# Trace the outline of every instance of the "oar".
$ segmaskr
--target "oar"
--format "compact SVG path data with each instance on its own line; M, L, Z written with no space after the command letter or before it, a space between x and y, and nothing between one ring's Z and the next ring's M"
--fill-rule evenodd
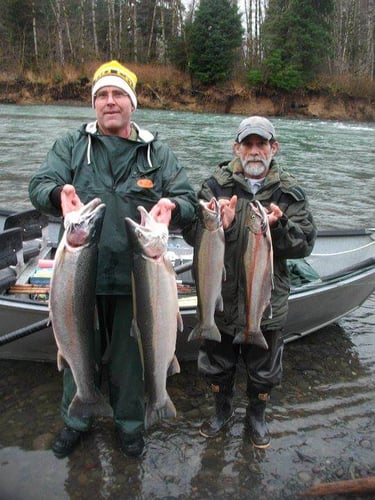
M6 334L0 337L0 346L2 346L16 340L47 328L50 324L49 318L42 320L27 326Z
M177 273L175 274L180 274L186 271L192 270L191 269L193 264L191 263L193 262L188 262L183 264L182 264L175 267L174 270Z

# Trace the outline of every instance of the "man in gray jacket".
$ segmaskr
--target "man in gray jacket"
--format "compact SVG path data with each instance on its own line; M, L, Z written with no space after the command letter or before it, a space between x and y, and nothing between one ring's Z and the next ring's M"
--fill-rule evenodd
M247 392L249 403L247 415L251 439L255 447L266 448L270 443L270 436L265 419L266 405L273 387L279 384L281 379L283 346L282 331L287 317L289 289L290 283L286 260L305 257L311 253L316 236L316 229L305 194L293 176L280 168L274 158L279 148L273 124L265 117L251 116L240 123L234 145L235 158L231 161L221 164L209 179L205 181L198 195L200 199L208 201L215 197L219 200L225 235L225 264L226 278L222 283L223 311L215 311L215 321L221 333L221 343L206 339L200 348L198 360L198 371L205 376L215 397L215 414L201 426L200 433L205 437L212 437L218 434L229 421L233 413L232 401L236 367L240 354L244 360L247 376ZM242 256L247 230L246 206L256 199L267 209L273 249L274 288L271 295L272 318L264 317L260 325L268 346L268 350L256 345L233 343L233 338L243 326L244 302Z
M131 289L131 247L125 225L125 216L139 221L138 205L144 206L159 221L181 229L195 217L196 196L183 168L169 147L157 140L152 133L141 128L130 119L137 106L137 99L135 91L137 79L136 75L117 61L111 61L100 66L94 75L92 87L92 103L96 113L96 121L82 126L79 130L70 132L56 141L43 164L30 181L29 190L30 198L35 207L44 213L62 217L98 196L107 205L98 250L98 264L96 287L100 332L92 332L96 338L95 346L101 346L101 340L110 335L109 356L107 361L110 398L120 445L124 453L129 456L137 456L142 452L144 445L144 390L142 364L137 341L130 334L133 315ZM64 371L64 387L61 410L65 426L55 439L51 448L59 459L69 455L78 444L83 433L89 431L93 423L91 418L77 418L69 416L68 408L76 390L71 370L67 367ZM95 363L100 366L102 352L95 352Z

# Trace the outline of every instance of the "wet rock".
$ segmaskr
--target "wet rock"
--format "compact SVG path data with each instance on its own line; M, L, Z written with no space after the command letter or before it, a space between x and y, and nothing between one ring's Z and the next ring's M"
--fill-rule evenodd
M51 445L54 435L51 433L46 433L38 436L33 440L32 445L32 449L35 450L45 450L50 449Z
M305 471L302 471L298 473L298 479L304 483L309 483L312 479L312 478L311 474Z
M336 472L336 476L339 478L342 478L344 476L345 472L343 468L339 468Z
M80 485L86 485L88 481L88 478L86 474L82 473L80 473L77 478Z
M368 449L372 449L372 446L370 441L366 439L360 441L360 446L363 448Z

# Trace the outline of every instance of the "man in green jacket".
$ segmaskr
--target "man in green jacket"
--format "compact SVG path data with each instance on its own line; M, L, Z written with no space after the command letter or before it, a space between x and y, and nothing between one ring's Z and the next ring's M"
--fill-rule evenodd
M274 158L279 148L273 124L265 117L253 116L241 121L234 144L234 159L219 166L210 178L205 181L198 195L200 199L208 201L215 197L219 200L225 235L225 264L226 278L222 283L223 311L216 311L215 320L221 334L221 342L205 340L200 349L198 359L198 371L205 376L215 397L215 414L203 424L199 432L205 437L212 437L219 433L231 418L233 412L232 403L235 373L239 355L243 358L247 372L248 420L251 439L255 447L264 448L270 445L270 438L265 419L266 404L272 388L280 383L282 371L282 357L283 349L282 330L286 322L290 282L286 263L287 259L303 258L311 253L316 236L316 229L305 194L293 176L280 168ZM244 328L243 310L246 310L242 262L248 228L247 205L257 199L267 209L273 249L274 288L271 295L272 318L265 314L260 325L268 346L268 351L256 345L233 343L233 337Z
M96 288L100 332L92 332L97 337L94 345L101 345L100 340L109 335L108 357L107 361L110 397L116 427L122 451L129 456L141 455L144 445L144 389L141 360L137 342L130 334L132 315L131 276L131 247L126 230L125 216L139 221L138 205L142 205L160 221L181 229L195 217L196 197L184 170L168 146L158 141L152 133L140 127L130 119L137 106L136 88L137 76L115 60L101 65L94 75L92 87L92 104L96 113L96 121L82 126L79 130L70 132L56 141L39 170L30 180L29 191L31 202L41 212L56 216L64 216L98 196L107 206L98 251L98 266ZM52 448L57 457L62 458L70 454L79 442L82 434L92 427L92 418L73 418L68 415L68 408L76 390L70 369L64 369L64 384L61 411L65 426L55 439ZM103 352L96 352L96 360L99 365Z

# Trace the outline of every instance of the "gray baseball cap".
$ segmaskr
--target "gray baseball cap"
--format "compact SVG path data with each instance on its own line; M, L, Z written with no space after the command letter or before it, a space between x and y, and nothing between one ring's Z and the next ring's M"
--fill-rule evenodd
M266 118L258 116L252 116L245 119L240 123L237 134L236 141L240 144L248 135L255 134L260 136L267 140L275 139L275 131L274 127L270 121Z

